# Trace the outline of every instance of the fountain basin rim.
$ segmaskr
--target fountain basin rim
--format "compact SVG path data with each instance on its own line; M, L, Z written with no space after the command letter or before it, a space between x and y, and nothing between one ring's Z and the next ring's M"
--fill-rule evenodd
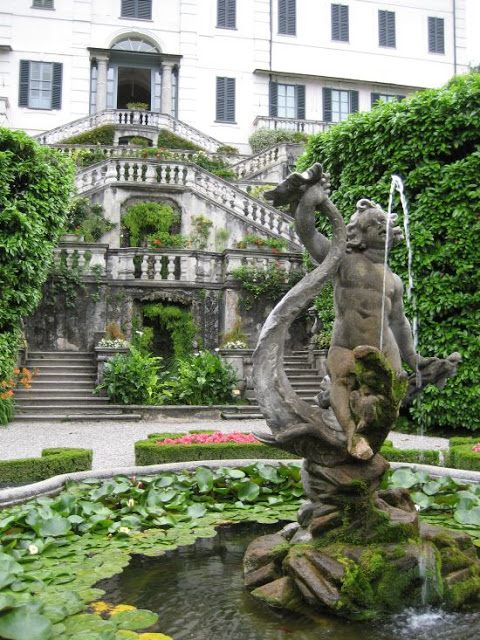
M207 466L212 468L245 466L259 462L274 466L291 463L300 463L299 458L293 459L240 459L191 461L142 466L127 466L62 474L42 481L18 487L0 489L0 508L15 505L37 497L59 493L69 481L80 482L87 478L110 479L117 475L138 476L156 475L163 472L173 472L194 470L198 467ZM480 472L412 463L390 462L390 468L394 470L404 467L409 467L413 472L423 471L435 477L443 477L448 476L458 480L470 483L480 483Z

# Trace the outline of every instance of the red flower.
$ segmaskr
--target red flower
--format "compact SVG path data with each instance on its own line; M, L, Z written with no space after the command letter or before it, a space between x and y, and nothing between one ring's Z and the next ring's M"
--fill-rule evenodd
M176 444L181 444L185 445L192 444L218 444L230 442L239 444L250 443L259 443L251 434L240 433L236 432L227 434L218 431L211 434L204 433L202 434L192 434L183 436L176 438L166 438L163 440L155 442L157 445Z

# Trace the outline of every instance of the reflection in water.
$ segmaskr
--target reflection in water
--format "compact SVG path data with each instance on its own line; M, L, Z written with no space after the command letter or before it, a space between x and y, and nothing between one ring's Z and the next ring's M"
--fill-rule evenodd
M106 591L105 601L115 604L125 603L155 611L160 617L155 630L171 636L175 640L397 640L470 640L480 637L480 613L454 614L431 610L420 612L410 609L381 623L352 622L320 615L315 621L296 615L284 614L264 607L250 597L243 587L242 558L249 541L261 534L279 530L280 525L259 528L249 524L228 528L220 528L216 538L201 539L194 545L183 547L157 558L135 556L123 573L97 585Z

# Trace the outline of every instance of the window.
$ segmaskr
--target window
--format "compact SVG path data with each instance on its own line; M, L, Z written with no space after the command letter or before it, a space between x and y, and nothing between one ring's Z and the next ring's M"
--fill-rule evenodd
M32 6L36 8L47 9L53 9L54 7L53 0L33 0L33 4Z
M151 10L152 0L122 0L121 5L121 17L127 17L139 19L144 19L151 20Z
M235 122L235 78L217 77L216 82L216 121Z
M444 22L443 18L432 17L428 17L428 48L430 53L445 53L444 32Z
M223 28L236 29L236 0L217 0L217 28Z
M296 0L278 0L278 34L296 35Z
M378 14L379 28L379 46L395 48L396 44L395 23L395 13L391 11L379 10Z
M331 4L331 34L332 40L348 42L349 40L349 8L347 5L335 4Z
M375 103L382 101L383 102L399 102L404 99L405 99L405 95L384 94L376 93L371 93L371 103L372 107Z
M20 66L19 106L40 109L61 109L62 80L62 64L58 63L26 61L21 59Z
M269 86L270 99L269 108L269 116L274 117L305 119L305 85L290 85L271 82Z
M358 91L350 90L336 90L327 88L323 88L323 116L325 122L340 122L346 120L349 114L353 113L358 111Z

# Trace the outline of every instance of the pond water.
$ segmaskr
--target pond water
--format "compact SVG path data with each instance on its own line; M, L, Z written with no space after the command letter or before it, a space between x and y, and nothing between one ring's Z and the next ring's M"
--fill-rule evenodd
M183 547L156 558L134 556L129 566L121 574L96 585L106 591L105 601L115 604L129 604L154 611L161 617L154 630L169 635L175 640L366 640L472 640L480 637L480 612L449 613L432 609L421 611L409 609L385 621L375 623L353 622L321 615L315 621L296 615L284 614L265 608L251 597L243 588L242 559L247 545L255 537L281 529L281 525L260 528L251 524L221 529L215 538L201 539L191 546Z

